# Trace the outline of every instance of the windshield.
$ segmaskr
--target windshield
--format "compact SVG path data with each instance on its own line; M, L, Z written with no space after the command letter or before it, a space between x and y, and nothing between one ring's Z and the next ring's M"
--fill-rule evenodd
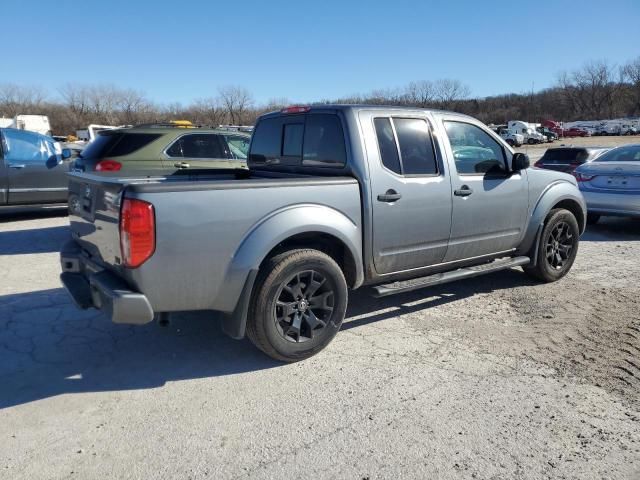
M598 162L615 162L636 161L640 161L640 145L633 145L629 146L626 146L613 149L603 154L594 161Z

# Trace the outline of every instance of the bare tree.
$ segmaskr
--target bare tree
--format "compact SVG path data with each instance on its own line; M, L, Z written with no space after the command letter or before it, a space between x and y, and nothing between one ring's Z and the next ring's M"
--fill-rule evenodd
M18 114L26 114L33 113L41 107L46 99L46 95L43 89L39 87L29 86L21 86L16 84L9 83L5 84L0 84L0 114L5 116L12 117Z
M436 81L434 86L435 92L435 97L445 109L453 109L458 101L466 99L470 94L470 88L464 84L460 80L452 79L441 79Z
M219 89L219 94L220 100L226 111L232 124L241 124L249 108L252 107L254 102L251 93L246 88L238 86L227 86Z
M433 104L436 98L436 89L433 82L423 80L409 83L405 89L403 97L406 103L424 108Z
M631 110L627 113L636 114L640 113L640 57L639 57L622 66L621 72L623 81L629 82L628 92L628 96L631 100Z

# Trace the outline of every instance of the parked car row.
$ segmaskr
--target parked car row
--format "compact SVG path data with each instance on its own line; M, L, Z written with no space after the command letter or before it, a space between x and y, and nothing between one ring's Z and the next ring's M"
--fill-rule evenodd
M247 133L225 129L193 128L186 129L170 125L154 125L98 131L94 140L83 149L76 144L63 144L46 135L26 130L0 127L0 206L67 203L68 197L68 175L69 171L88 172L100 172L106 175L156 176L190 172L200 169L223 169L246 168L246 159L251 136Z

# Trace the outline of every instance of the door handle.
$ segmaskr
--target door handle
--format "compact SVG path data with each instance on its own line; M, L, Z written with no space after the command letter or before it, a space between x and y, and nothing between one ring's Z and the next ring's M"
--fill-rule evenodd
M190 168L190 164L186 162L176 162L175 164L174 162L174 167L182 169Z
M474 191L469 187L467 185L463 185L460 189L456 190L454 190L454 195L462 197L466 197L471 195Z
M9 168L17 169L21 169L26 167L26 165L24 164L13 164L11 163L7 166L9 166Z
M388 202L392 203L398 200L403 196L401 194L392 189L390 189L385 192L385 194L381 194L377 196L377 200L383 202Z

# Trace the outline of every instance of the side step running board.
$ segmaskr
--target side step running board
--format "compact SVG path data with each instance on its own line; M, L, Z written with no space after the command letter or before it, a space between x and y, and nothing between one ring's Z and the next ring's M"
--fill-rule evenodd
M519 256L505 259L496 260L490 263L455 270L423 277L380 285L373 287L375 297L382 297L402 293L449 282L473 277L506 269L517 266L526 265L530 263L530 258L526 256Z

